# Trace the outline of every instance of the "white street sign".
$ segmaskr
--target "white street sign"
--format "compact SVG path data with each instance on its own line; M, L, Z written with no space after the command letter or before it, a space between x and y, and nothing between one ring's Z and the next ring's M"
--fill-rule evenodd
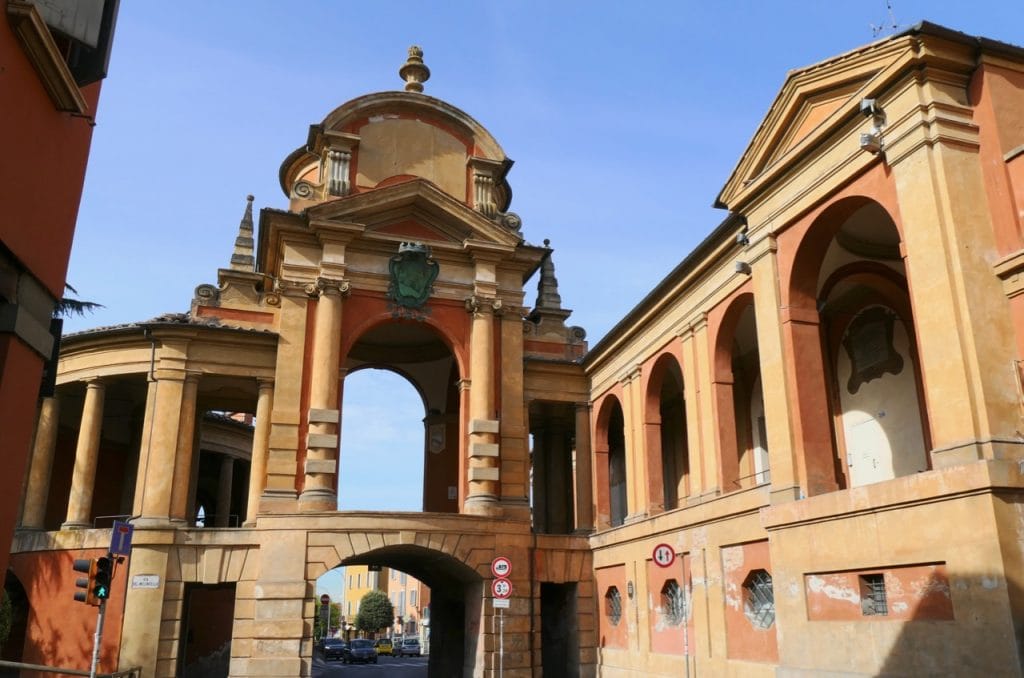
M502 608L506 609L510 608L510 599L504 599L496 598L492 600L493 608Z
M141 574L132 576L131 587L133 589L157 589L160 585L160 576L151 574Z

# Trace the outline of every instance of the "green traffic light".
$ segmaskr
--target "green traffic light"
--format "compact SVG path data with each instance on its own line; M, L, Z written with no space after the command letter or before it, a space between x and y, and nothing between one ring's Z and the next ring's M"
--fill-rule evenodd
M96 559L96 565L93 580L94 586L92 592L95 598L101 600L109 598L112 569L112 560L107 557L101 557Z

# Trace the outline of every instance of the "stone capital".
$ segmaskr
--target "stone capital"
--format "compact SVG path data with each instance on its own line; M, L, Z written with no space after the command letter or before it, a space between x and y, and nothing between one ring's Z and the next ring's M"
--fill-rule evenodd
M335 279L323 277L318 277L314 282L306 285L305 290L308 295L313 296L325 296L334 295L347 296L351 289L351 285L349 281L344 279Z
M498 298L479 295L473 295L465 299L465 307L467 312L474 315L481 314L491 314L501 316L504 312L504 308L502 300Z

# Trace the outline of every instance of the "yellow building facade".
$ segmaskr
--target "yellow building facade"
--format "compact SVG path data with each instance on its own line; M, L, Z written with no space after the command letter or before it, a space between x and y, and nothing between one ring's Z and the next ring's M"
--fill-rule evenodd
M728 217L616 326L590 350L559 297L550 247L530 244L510 207L509 160L496 140L471 116L421 92L429 73L416 48L400 71L407 90L360 96L329 113L279 169L289 209L244 213L230 265L197 291L188 313L65 337L55 398L43 402L11 569L26 602L23 660L77 663L75 643L52 649L44 639L89 610L71 600L70 559L102 554L110 540L109 517L124 516L135 525L134 553L114 583L103 668L141 666L144 676L182 676L196 661L222 660L224 676L309 676L313 670L316 579L336 566L394 568L430 586L430 676L516 676L1021 675L1024 569L1020 271L1024 265L1024 50L923 24L904 33L792 73L718 198ZM414 384L424 400L424 496L422 512L382 513L336 511L344 376L369 366L393 369ZM508 606L496 605L492 585L499 573L509 580ZM491 570L497 557L508 558L509 572ZM525 285L538 280L532 305Z

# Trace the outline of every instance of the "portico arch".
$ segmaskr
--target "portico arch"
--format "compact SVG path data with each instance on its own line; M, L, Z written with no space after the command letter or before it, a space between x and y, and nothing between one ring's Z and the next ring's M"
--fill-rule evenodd
M795 409L802 447L801 455L808 494L877 481L928 469L928 434L924 416L922 388L900 229L896 220L882 204L861 195L842 198L820 212L806 229L797 248L784 289L789 300L788 321L784 323L798 368L791 372L798 400Z

